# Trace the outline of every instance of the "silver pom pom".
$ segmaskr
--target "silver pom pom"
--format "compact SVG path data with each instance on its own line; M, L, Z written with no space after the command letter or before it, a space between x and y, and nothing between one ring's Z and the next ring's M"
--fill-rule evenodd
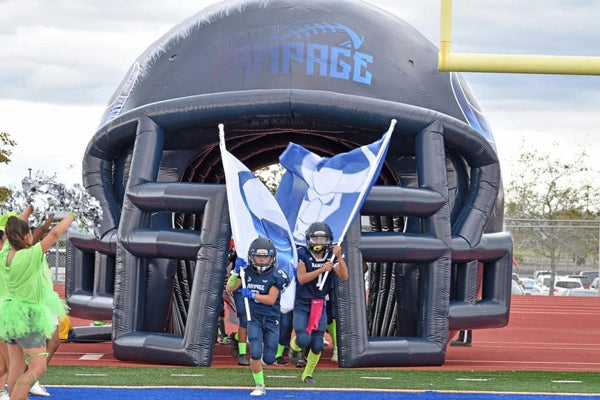
M56 181L56 175L48 176L39 170L32 178L25 177L21 182L22 190L13 190L11 198L5 203L0 206L0 213L5 213L11 211L20 213L30 204L34 207L34 211L29 220L30 226L38 226L42 224L49 214L54 214L58 217L72 211L77 215L78 229L91 233L100 224L102 217L102 210L98 201L89 195L81 185L77 184L70 187Z

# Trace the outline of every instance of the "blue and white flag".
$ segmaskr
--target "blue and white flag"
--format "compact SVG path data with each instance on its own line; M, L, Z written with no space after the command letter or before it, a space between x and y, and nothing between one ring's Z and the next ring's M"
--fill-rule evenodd
M220 126L220 150L225 176L231 226L237 255L247 261L248 250L252 241L260 236L267 237L273 242L277 250L278 269L284 272L290 280L293 276L297 263L297 252L288 223L279 205L271 193L257 177L241 162L226 150L222 123Z
M311 223L319 221L327 223L332 230L334 242L339 244L343 239L349 226L361 208L368 193L378 177L385 159L396 120L392 120L389 129L380 140L345 153L338 154L331 158L321 157L294 143L290 143L280 158L280 163L286 170L276 194L276 198L287 218L297 244L305 245L305 231Z

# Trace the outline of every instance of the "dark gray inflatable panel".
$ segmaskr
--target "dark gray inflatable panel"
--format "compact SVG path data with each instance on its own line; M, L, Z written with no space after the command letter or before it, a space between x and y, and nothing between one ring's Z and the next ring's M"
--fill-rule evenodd
M395 117L398 121L383 170L360 213L385 220L380 232L361 232L357 222L345 243L351 278L338 286L339 312L339 358L341 367L435 365L444 363L448 330L503 326L509 316L512 242L508 234L500 232L503 222L500 171L491 131L462 75L437 71L437 49L407 23L363 2L346 0L224 1L181 23L138 58L111 99L100 126L87 147L83 162L83 185L100 202L105 216L94 237L70 232L66 293L75 316L111 318L114 353L120 359L184 365L210 365L225 270L230 231L216 125L225 123L228 149L252 170L272 164L291 140L327 157L377 140ZM362 262L380 263L378 296L394 293L369 311L365 304ZM369 332L367 319L383 322L375 332ZM476 298L477 280L482 279L483 299ZM406 220L403 232L392 228L401 217ZM410 288L414 301L404 296L403 288ZM483 266L481 279L474 270L479 263Z

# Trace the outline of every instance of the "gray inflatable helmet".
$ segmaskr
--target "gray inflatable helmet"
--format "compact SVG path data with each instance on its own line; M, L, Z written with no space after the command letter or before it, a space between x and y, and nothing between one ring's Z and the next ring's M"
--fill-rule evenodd
M165 131L165 156L161 162L161 180L218 183L224 178L216 144L216 123L225 122L229 149L251 169L273 164L290 139L324 155L332 155L376 140L387 127L391 116L398 118L397 104L407 110L399 124L389 152L401 156L414 156L414 134L442 115L449 124L445 137L447 147L474 164L497 162L491 131L466 81L460 74L439 72L437 68L437 49L416 30L395 16L361 1L226 1L212 6L183 22L156 42L136 60L114 94L86 151L83 169L84 184L101 202L105 211L101 234L117 226L120 200L124 193L124 175L132 149L136 122L142 116L148 116ZM382 172L381 184L410 184L415 182L414 163L400 157L395 167L388 163ZM461 160L452 159L453 164L463 164ZM501 229L501 222L495 222L496 228ZM493 214L502 213L497 206Z
M484 237L484 233L502 231L503 204L499 165L490 128L462 75L437 71L437 49L416 30L397 17L359 0L253 0L222 2L208 8L173 28L136 60L113 95L83 158L83 184L100 203L105 213L97 234L99 242L87 246L108 255L119 247L128 251L116 252L117 273L126 274L117 281L129 283L138 277L129 274L131 260L156 260L173 251L169 237L154 245L130 240L137 228L168 229L173 227L202 232L203 240L219 234L201 228L208 218L183 205L195 191L187 186L175 186L177 194L167 189L170 183L222 184L224 179L218 146L217 123L225 123L227 149L252 170L274 163L291 140L321 155L331 156L378 140L394 118L398 120L384 166L363 212L378 215L407 215L402 224L384 227L389 232L409 234L401 239L363 237L360 242L364 259L429 263L433 253L440 257L428 271L429 293L438 293L421 305L426 315L413 318L423 324L405 337L421 331L433 345L425 349L418 343L409 353L421 353L408 361L388 347L385 355L371 353L366 343L352 345L357 349L366 348L365 353L341 356L341 365L429 365L443 359L447 328L502 326L508 318L510 270L505 281L503 265L487 274L494 277L484 294L485 304L463 303L457 315L448 306L450 258L453 263L491 263L505 259L509 240ZM115 340L136 330L127 313L138 304L126 290L115 299ZM457 286L476 287L477 278L468 274ZM206 252L221 246L206 242L197 259L207 259ZM197 250L196 236L181 252ZM140 186L154 182L158 183L143 194ZM432 245L432 236L442 244L439 248ZM153 193L152 203L143 198Z

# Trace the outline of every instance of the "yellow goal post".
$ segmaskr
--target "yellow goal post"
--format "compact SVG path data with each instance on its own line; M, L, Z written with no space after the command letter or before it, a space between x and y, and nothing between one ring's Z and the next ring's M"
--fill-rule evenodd
M580 75L600 75L600 57L570 56L536 55L490 54L452 53L451 49L452 45L452 0L441 0L440 48L438 65L439 71L476 72L514 73L549 74Z

